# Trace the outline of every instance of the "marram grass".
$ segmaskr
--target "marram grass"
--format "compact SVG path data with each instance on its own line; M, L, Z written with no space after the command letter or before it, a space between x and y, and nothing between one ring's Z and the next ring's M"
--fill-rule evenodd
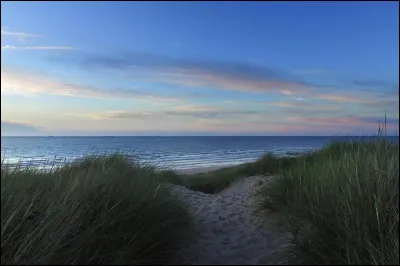
M31 169L8 169L2 166L1 175L1 264L142 264L169 263L171 259L177 256L176 252L189 234L190 219L181 202L174 198L161 180L161 175L151 167L139 165L122 156L115 155L102 157L88 157L83 161L69 164L59 169L46 173Z
M257 197L261 208L277 209L284 213L285 223L294 236L294 243L308 253L315 263L329 264L368 265L399 265L399 141L390 141L384 138L366 138L362 141L352 142L333 143L319 151L298 157L290 166L281 170L272 181L264 186L260 191Z

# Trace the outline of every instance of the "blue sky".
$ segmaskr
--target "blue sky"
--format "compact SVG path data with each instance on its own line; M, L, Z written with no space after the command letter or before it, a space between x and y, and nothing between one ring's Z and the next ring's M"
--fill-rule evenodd
M398 131L399 112L399 2L112 2L105 2L1 2L1 107L2 135L344 135L348 133L354 135L374 133L387 112L388 129Z

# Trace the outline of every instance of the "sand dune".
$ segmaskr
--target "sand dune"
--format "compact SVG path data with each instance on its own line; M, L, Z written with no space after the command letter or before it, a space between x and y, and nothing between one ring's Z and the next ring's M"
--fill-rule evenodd
M290 243L288 238L288 234L276 225L276 216L271 213L265 213L262 217L254 212L253 193L261 184L268 181L268 177L254 176L237 182L227 189L217 194L207 194L190 190L182 186L173 185L172 190L188 207L194 219L196 235L182 252L185 258L178 263L187 265L212 264L228 264L232 265L245 264L251 265L270 264L288 264L289 250Z

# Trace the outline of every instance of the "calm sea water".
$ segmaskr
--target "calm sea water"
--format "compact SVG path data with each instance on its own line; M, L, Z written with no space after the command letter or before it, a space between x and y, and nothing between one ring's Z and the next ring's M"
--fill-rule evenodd
M361 137L1 137L1 151L2 159L7 163L17 163L40 167L46 167L63 164L67 161L78 159L85 155L95 155L122 152L133 154L141 161L154 163L160 167L172 167L176 169L184 169L202 167L232 165L252 161L268 151L278 155L285 155L295 152L303 152L317 149L327 144L331 141L339 141L351 138L356 139Z

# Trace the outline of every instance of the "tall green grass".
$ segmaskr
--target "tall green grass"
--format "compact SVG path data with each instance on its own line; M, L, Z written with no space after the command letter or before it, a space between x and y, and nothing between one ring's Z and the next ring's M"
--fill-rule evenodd
M376 265L399 264L399 142L390 141L385 138L366 138L364 140L333 143L319 151L298 157L285 167L281 169L279 175L261 189L259 195L260 207L281 210L285 215L285 223L293 234L295 244L308 252L315 263L332 264L363 264Z
M205 193L214 194L220 192L225 189L231 186L235 182L250 175L246 165L240 165L236 166L228 167L205 173L194 174L190 175L180 175L176 173L170 172L169 179L172 183L180 185L185 186L190 189L195 191L199 191Z
M1 174L1 264L143 264L168 263L177 256L176 252L190 234L190 218L181 202L175 199L161 180L164 176L151 167L137 164L122 156L115 155L103 157L88 157L81 162L70 163L59 169L46 173L31 169L8 169L2 165Z
M279 158L271 153L267 153L254 162L246 163L234 166L227 167L208 172L188 175L183 175L173 171L163 171L166 180L174 184L185 186L192 190L212 194L218 193L229 187L234 183L247 177L255 175L268 175L277 173L281 168L286 167L292 163L293 158Z

